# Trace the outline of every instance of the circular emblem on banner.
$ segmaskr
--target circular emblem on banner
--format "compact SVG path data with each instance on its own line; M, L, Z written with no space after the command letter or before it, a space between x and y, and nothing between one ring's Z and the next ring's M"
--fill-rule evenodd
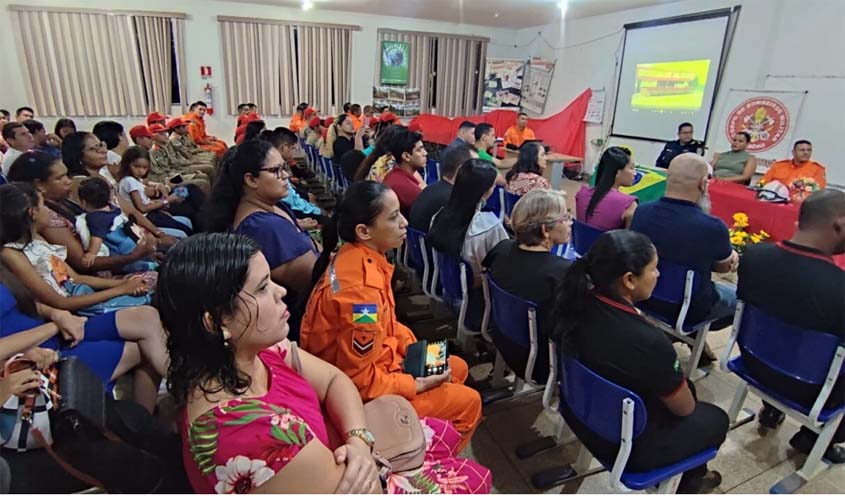
M730 142L737 132L748 132L751 136L751 141L747 149L751 153L766 151L780 143L785 137L790 125L790 116L787 108L781 101L768 97L754 97L744 101L734 108L729 114L726 125L726 133Z

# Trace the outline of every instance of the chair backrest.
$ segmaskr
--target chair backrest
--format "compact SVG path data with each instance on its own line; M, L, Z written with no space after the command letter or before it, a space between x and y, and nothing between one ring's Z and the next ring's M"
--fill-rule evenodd
M838 336L795 326L779 319L750 304L744 303L737 341L743 352L747 352L773 369L785 375L809 384L822 385L825 381L836 350L842 341ZM845 364L840 372L845 372Z
M425 173L425 182L429 185L439 181L440 177L440 173L439 162L433 159L428 159L426 164Z
M341 164L334 161L332 161L332 166L333 172L335 179L336 187L338 191L344 191L348 185L347 180L344 174L343 169Z
M576 359L559 353L558 376L560 383L560 405L567 408L585 425L592 431L611 443L621 442L622 416L622 405L625 398L634 402L634 427L632 431L633 438L639 436L645 428L648 416L646 408L641 398L634 393L600 376Z
M438 282L443 288L443 297L445 302L453 307L460 307L460 303L464 299L463 294L464 289L468 290L473 280L473 275L472 270L469 264L437 250L434 250L434 254L438 268ZM464 263L464 276L461 276L461 263ZM464 284L462 287L462 279Z
M534 303L512 294L502 289L488 273L487 278L489 286L492 316L497 329L497 333L507 338L518 345L526 348L530 347L530 326L531 317L534 316L535 327L538 322L536 316L538 306Z
M409 260L411 267L420 271L423 271L423 258L422 254L423 250L422 245L426 234L421 231L408 227L407 226L406 243L409 254Z
M688 272L692 271L685 266L680 264L662 259L660 259L658 263L659 278L651 297L670 304L683 304L685 297L685 290ZM694 272L691 292L695 291L705 278L697 273Z
M483 211L491 212L501 219L502 219L504 214L505 194L504 196L505 191L503 187L497 185L491 195L487 200L483 209Z
M572 243L577 253L582 256L586 254L594 242L602 235L604 231L589 225L578 220L574 220L572 228Z
M509 218L511 215L514 207L521 197L520 195L505 190L504 193L505 209L505 213Z
M566 243L562 244L556 245L549 251L552 253L557 256L562 257L564 256L568 245Z

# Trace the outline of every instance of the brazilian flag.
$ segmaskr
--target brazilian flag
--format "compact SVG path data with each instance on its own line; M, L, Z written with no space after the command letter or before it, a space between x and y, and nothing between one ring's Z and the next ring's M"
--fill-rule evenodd
M369 324L376 323L378 319L377 306L376 304L353 304L352 315L353 323L360 324Z

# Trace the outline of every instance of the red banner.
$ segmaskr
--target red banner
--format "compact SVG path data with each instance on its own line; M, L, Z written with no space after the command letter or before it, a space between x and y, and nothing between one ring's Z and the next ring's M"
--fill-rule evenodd
M551 151L577 157L584 158L586 127L584 118L592 92L588 89L577 97L564 109L555 115L541 119L529 119L528 126L535 132L535 136L549 146ZM501 137L509 127L515 124L517 113L513 111L498 110L480 115L450 118L438 115L424 114L413 119L410 123L417 123L423 131L426 141L446 145L453 141L461 122L467 120L477 123L488 123L494 126L497 136Z

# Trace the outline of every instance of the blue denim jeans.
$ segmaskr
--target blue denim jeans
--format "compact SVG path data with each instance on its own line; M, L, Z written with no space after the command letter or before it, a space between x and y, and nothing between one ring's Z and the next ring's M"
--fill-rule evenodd
M723 329L732 324L737 305L736 285L714 282L717 295L717 301L712 308L707 318L715 321L711 326L711 331Z

